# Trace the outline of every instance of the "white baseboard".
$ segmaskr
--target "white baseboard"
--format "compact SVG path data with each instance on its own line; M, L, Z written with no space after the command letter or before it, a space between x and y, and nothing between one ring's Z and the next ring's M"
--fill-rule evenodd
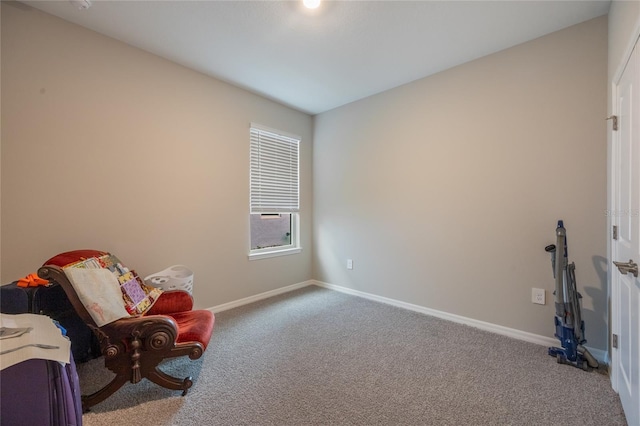
M316 281L310 280L299 283L283 287L234 301L208 308L211 312L216 313L231 309L265 299L311 285L315 284Z
M208 308L212 312L216 313L231 309L308 286L313 285L332 290L413 311L451 321L509 337L545 346L557 346L559 342L554 338L539 335L507 327L433 309L372 294L348 288L315 280L309 280L303 282L283 287L234 301ZM609 365L609 353L604 350L587 347L590 353L601 363Z
M402 308L462 324L509 337L545 346L558 346L559 342L557 339L523 331L458 315L436 310L429 308L400 301L344 287L326 283L312 279L314 285L379 302ZM589 351L598 361L607 364L609 360L607 351L586 347Z

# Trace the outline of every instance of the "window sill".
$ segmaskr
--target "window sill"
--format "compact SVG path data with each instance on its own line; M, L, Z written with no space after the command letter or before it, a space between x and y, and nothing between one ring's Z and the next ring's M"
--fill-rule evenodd
M277 250L279 249L275 249L271 251L266 252L254 253L250 253L248 256L249 260L258 260L268 258L283 256L297 254L301 252L302 248L297 247Z

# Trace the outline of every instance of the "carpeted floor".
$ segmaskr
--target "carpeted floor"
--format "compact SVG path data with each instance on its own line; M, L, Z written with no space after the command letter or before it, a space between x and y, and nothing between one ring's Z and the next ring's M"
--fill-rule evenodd
M200 360L179 359L164 363L166 373L181 377L192 375L195 383L186 396L161 388L145 380L137 385L128 384L84 416L86 426L140 423L158 425L595 425L626 425L622 409L606 375L557 364L543 347L337 292L312 286L283 295L217 314L216 328L209 348ZM86 393L96 390L110 378L101 358L78 366L82 389Z

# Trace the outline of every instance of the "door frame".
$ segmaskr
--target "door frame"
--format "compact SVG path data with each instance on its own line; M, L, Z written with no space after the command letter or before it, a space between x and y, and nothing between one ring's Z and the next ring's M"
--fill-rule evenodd
M620 326L618 319L620 308L618 304L620 290L618 285L614 286L614 279L613 274L618 272L612 265L614 259L612 231L613 221L613 214L607 214L607 254L608 258L607 279L610 304L609 318L610 324L609 329L607 357L610 363L610 378L612 389L618 393L618 372L619 366L618 353L614 356L612 344L612 335L620 333ZM610 83L610 93L609 97L610 109L610 115L619 116L617 91L618 85L637 43L640 49L640 21L637 21L631 37L624 51L623 59L618 65ZM614 204L617 196L616 189L615 169L613 148L619 136L612 125L608 125L607 133L608 139L607 144L608 170L607 174L608 182L607 199L608 213L614 212L616 208Z

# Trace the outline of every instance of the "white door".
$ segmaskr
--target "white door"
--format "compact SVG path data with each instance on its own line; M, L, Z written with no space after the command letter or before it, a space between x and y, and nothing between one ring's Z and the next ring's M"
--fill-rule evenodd
M618 126L618 131L614 131L612 150L613 205L612 224L617 226L617 240L612 241L612 253L613 261L628 263L631 268L640 261L640 131L640 46L636 45L616 87ZM640 279L631 273L627 273L624 264L621 269L612 264L612 307L613 331L617 336L617 348L612 348L613 383L619 393L628 423L632 425L640 425Z

